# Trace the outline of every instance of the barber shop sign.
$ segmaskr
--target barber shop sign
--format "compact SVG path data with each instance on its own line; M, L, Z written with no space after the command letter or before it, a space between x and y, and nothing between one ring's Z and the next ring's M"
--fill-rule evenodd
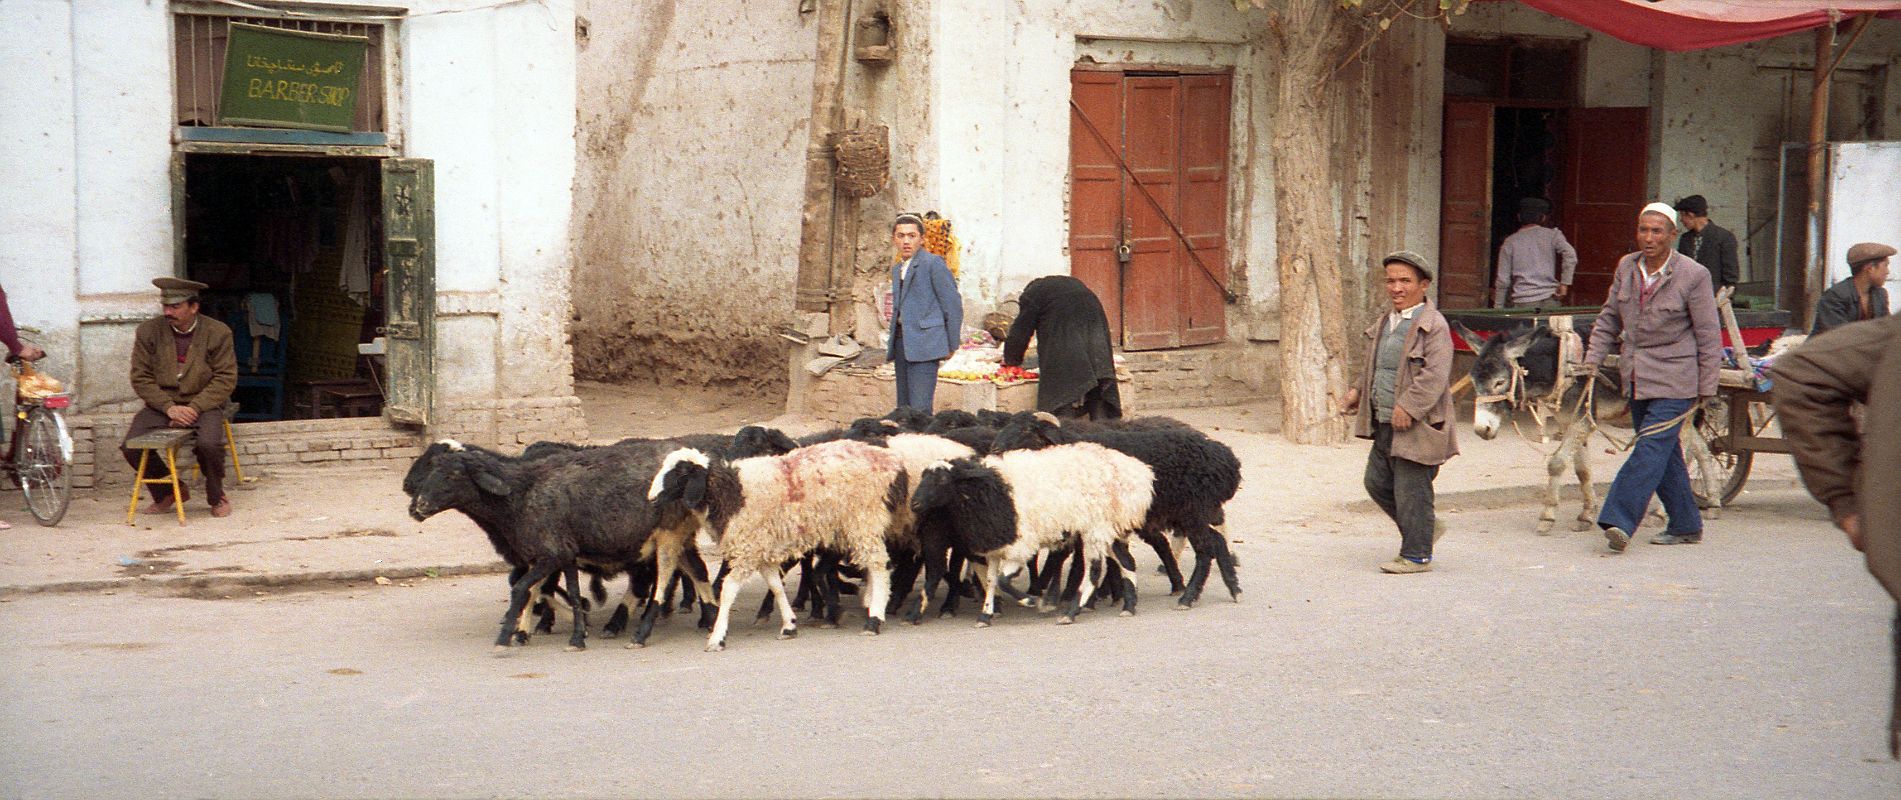
M367 42L365 37L291 30L232 22L229 31L218 115L219 125L297 128L350 133L355 115L359 79L363 71Z

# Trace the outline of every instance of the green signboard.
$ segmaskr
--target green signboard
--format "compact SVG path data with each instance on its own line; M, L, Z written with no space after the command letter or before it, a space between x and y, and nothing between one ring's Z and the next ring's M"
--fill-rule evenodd
M232 22L229 31L218 118L219 124L310 129L341 132L352 131L368 40L364 37L280 29Z

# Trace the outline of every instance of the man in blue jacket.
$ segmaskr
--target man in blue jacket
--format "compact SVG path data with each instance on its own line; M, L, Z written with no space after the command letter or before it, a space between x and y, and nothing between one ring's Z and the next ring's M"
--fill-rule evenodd
M891 338L888 355L896 374L896 405L932 412L937 373L941 361L956 351L961 341L962 304L955 281L942 257L922 249L924 222L918 215L901 213L893 224L893 242L899 262L892 267L892 307Z

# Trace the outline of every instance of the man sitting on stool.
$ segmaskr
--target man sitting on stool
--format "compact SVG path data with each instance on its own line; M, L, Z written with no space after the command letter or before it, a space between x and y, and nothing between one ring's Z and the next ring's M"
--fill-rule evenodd
M162 315L139 324L129 366L131 386L145 404L132 419L126 440L164 428L192 428L197 432L193 452L205 479L206 498L214 517L230 516L232 507L222 488L224 447L223 410L237 384L237 370L231 329L216 319L200 316L198 292L209 287L204 283L168 277L152 280L161 292ZM173 498L168 486L152 484L153 504L142 510L146 513L173 513L173 503L189 497ZM160 458L148 459L144 478L163 478L167 467ZM139 468L140 451L121 447L132 468Z

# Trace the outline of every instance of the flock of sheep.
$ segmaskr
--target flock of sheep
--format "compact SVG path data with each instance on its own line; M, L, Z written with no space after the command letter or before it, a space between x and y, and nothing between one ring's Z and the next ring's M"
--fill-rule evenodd
M1120 602L1125 617L1137 606L1131 535L1153 547L1183 608L1195 604L1213 567L1237 601L1241 592L1234 558L1222 529L1224 505L1240 487L1240 463L1229 448L1179 421L1158 417L1103 422L1059 421L1046 414L940 412L934 416L904 409L796 440L777 430L749 426L732 435L705 434L663 439L628 439L602 448L541 441L515 457L447 440L429 446L403 479L417 521L454 509L474 520L510 567L510 601L496 643L498 649L527 641L529 629L552 630L554 599L566 602L574 617L569 649L585 648L588 604L579 574L590 573L595 603L605 601L601 580L626 575L630 585L602 631L610 637L625 630L637 605L641 612L629 647L644 646L657 619L672 610L675 589L690 585L684 604L698 604L709 650L723 649L737 592L754 575L763 576L781 618L781 639L797 635L795 603L829 626L838 624L840 597L861 577L867 636L878 634L888 613L918 623L940 583L945 583L943 614L954 613L969 573L983 592L978 627L991 623L1001 591L1027 606L1057 603L1064 625L1099 597ZM1185 581L1176 562L1184 543L1195 550L1195 566ZM802 570L799 593L789 598L784 579L795 564ZM1029 593L1016 591L1008 578L1028 566ZM717 577L709 574L702 550L722 564ZM1073 558L1067 581L1056 580Z

